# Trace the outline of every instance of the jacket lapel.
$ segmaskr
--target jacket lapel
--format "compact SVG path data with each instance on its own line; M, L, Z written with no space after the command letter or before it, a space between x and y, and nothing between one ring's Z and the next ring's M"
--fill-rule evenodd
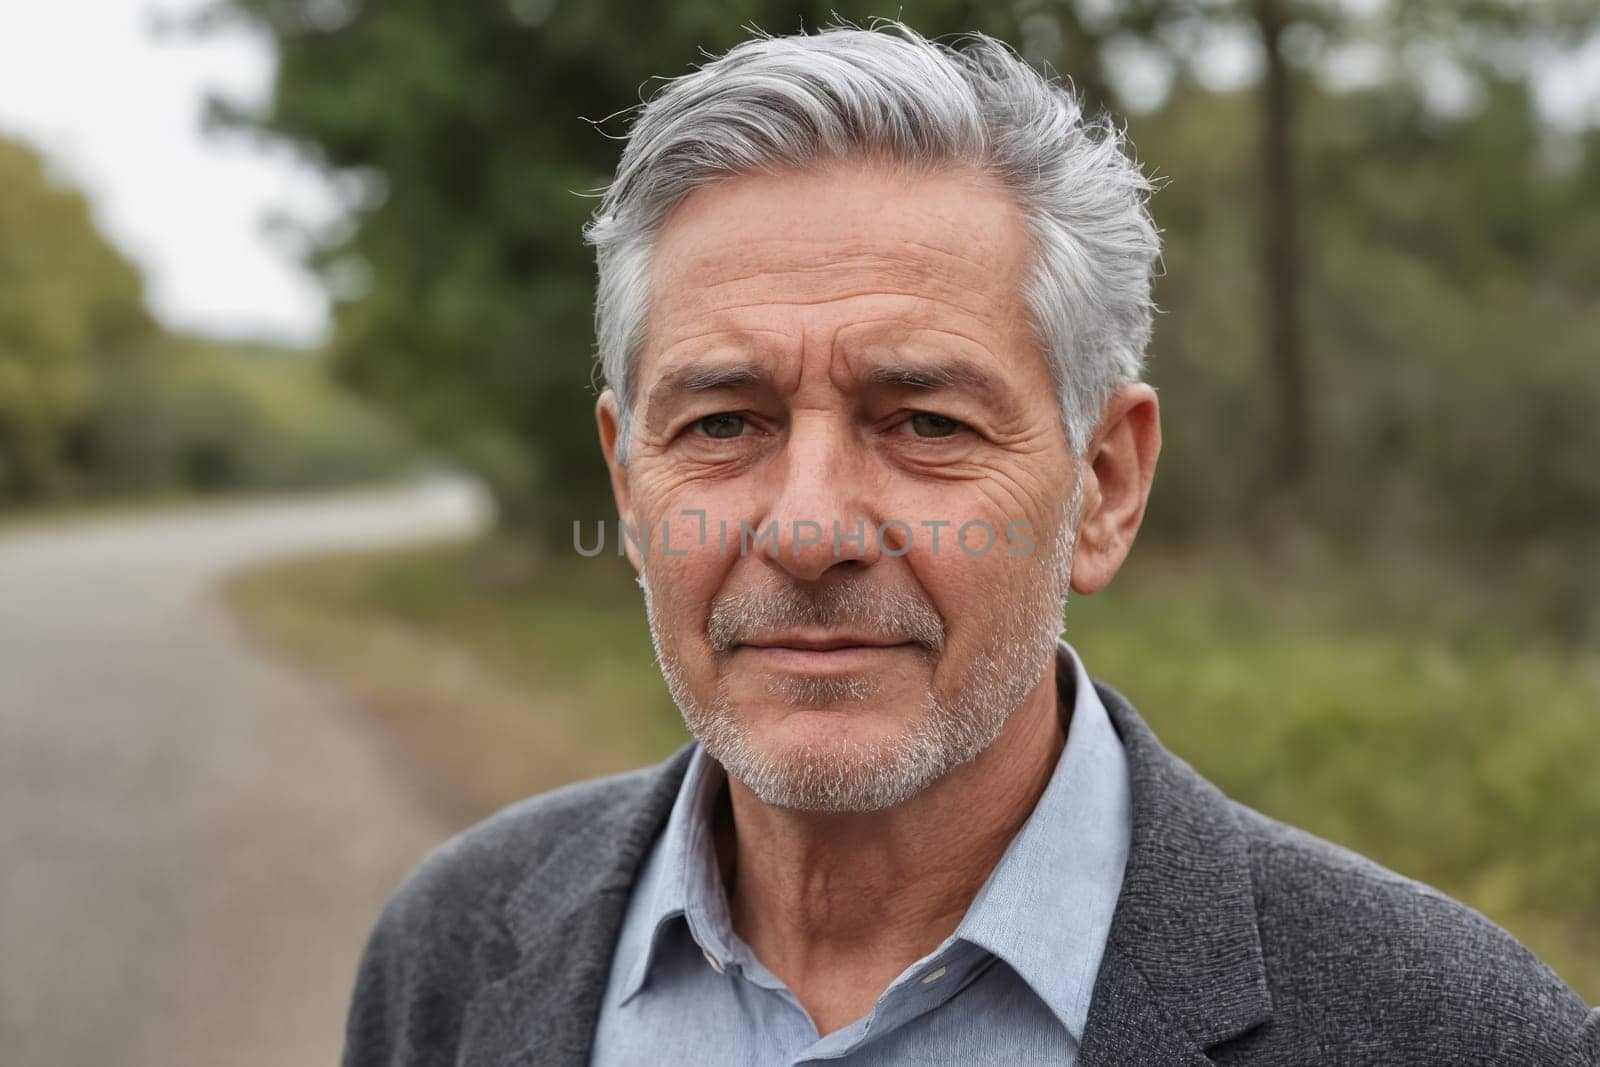
M1154 1067L1201 1067L1212 1063L1182 1024L1166 1011L1162 1001L1131 961L1123 954L1108 948L1097 976L1083 1042L1077 1056L1076 1067L1120 1067L1132 1063Z
M666 820L688 763L693 744L685 746L653 771L643 799L621 820L598 820L585 832L558 843L508 899L505 919L522 955L520 965L506 977L485 987L470 1002L463 1022L458 1063L464 1067L587 1064L596 1022L630 893L645 855Z
M1138 1062L1142 1064L1204 1064L1204 1050L1240 1035L1267 1020L1271 1008L1254 902L1248 847L1227 799L1186 763L1163 748L1126 699L1109 686L1095 685L1124 745L1129 762L1134 824L1129 858L1100 973L1095 984L1079 1062L1082 1067Z

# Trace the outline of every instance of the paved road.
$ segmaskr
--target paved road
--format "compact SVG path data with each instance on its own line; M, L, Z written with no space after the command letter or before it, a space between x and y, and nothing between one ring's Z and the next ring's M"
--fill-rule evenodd
M349 988L360 946L381 902L410 867L451 830L381 756L367 722L327 687L252 647L217 601L219 580L241 567L297 553L463 535L479 525L484 510L470 486L440 484L0 533L0 1060L11 1067L305 1065L335 1063Z

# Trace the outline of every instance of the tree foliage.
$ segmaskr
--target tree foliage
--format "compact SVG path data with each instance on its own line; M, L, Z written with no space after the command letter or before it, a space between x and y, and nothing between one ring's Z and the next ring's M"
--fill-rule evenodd
M103 375L155 335L155 327L142 304L142 282L136 270L97 233L85 199L51 181L40 158L20 145L0 140L0 499L52 496L74 482Z
M616 163L624 118L607 118L637 102L651 73L684 71L707 51L723 50L744 37L746 24L781 30L825 24L831 3L658 3L641 0L585 4L524 0L501 4L443 5L417 2L335 5L274 0L239 0L227 9L272 30L281 48L281 72L271 112L264 116L224 115L289 138L367 191L356 197L357 228L322 247L315 260L334 284L353 274L371 282L337 310L335 361L346 378L400 413L430 439L445 444L489 480L507 518L566 535L573 517L602 514L609 506L592 423L592 257L579 232ZM968 4L922 4L920 25L939 33L967 25Z
M1509 541L1577 546L1600 516L1600 481L1583 458L1600 444L1584 412L1600 398L1593 339L1600 244L1600 167L1593 137L1557 143L1535 118L1525 79L1540 44L1571 39L1593 25L1585 5L1395 0L1362 22L1331 1L1281 0L1287 79L1295 102L1289 133L1304 308L1298 320L1316 476L1292 505L1371 537L1432 536L1493 551ZM651 91L650 74L673 75L744 37L750 24L779 33L881 10L855 3L514 0L452 5L409 0L225 0L213 17L245 18L273 33L283 60L276 95L265 114L222 116L295 142L352 188L353 226L316 237L316 261L339 297L335 358L344 375L488 475L510 516L558 532L609 507L592 431L592 260L579 231L615 163L626 110ZM1194 59L1209 35L1254 27L1259 5L1236 0L1020 1L1008 5L928 1L895 5L902 18L931 36L978 28L1014 42L1027 57L1069 75L1092 103L1116 103L1129 46L1163 55L1176 79L1157 109L1129 120L1143 163L1168 181L1154 205L1168 248L1152 367L1164 394L1170 441L1151 523L1158 537L1256 528L1282 455L1281 400L1261 368L1275 276L1261 270L1263 174L1258 90L1213 91ZM1329 91L1318 72L1323 58L1357 44L1396 59L1389 74L1361 91ZM1443 55L1478 91L1477 106L1442 115L1428 97L1437 86L1411 61Z
M351 398L331 389L315 357L246 345L227 346L169 335L154 322L144 306L142 281L135 267L99 234L84 197L52 178L40 157L21 145L0 139L0 509L99 495L308 486L366 479L392 472L411 458L409 447L395 430Z

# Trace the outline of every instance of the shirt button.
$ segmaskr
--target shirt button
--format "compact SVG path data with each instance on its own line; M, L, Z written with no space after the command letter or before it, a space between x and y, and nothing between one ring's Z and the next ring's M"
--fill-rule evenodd
M708 950L703 948L702 952L709 964L716 973L721 974L725 973L724 965Z
M924 975L921 979L921 984L929 984L936 981L946 975L947 969L944 965Z

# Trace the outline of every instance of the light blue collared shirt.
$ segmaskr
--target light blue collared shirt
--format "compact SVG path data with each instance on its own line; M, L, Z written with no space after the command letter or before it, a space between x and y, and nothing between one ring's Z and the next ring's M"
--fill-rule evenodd
M1057 651L1057 689L1073 708L1066 743L1044 792L949 938L890 983L867 1015L821 1038L799 1001L734 932L711 835L712 814L726 784L726 771L696 746L667 824L645 861L625 915L598 1021L593 1059L596 1065L679 1064L919 1063L1072 1064L1083 1035L1091 996L1121 885L1131 837L1131 809L1126 754L1076 652L1062 640Z

